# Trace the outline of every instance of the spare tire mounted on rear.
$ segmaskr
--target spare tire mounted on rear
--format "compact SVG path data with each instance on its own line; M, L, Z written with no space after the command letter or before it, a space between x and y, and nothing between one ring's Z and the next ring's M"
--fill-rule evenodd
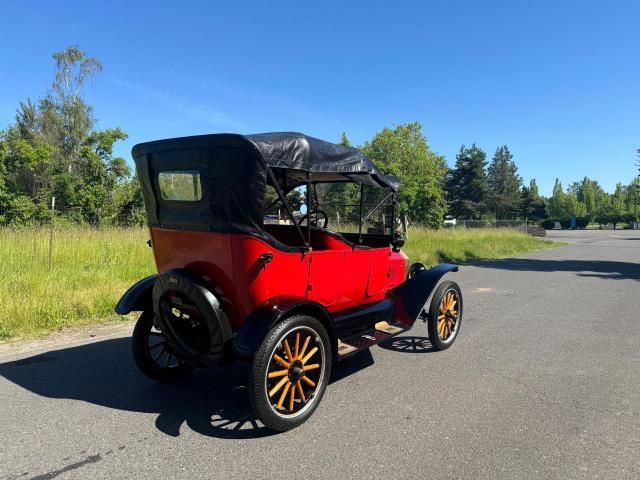
M233 336L226 314L222 311L219 300L199 279L185 271L175 270L160 275L153 286L153 307L158 325L178 355L194 365L204 367L214 365L222 359L226 342Z

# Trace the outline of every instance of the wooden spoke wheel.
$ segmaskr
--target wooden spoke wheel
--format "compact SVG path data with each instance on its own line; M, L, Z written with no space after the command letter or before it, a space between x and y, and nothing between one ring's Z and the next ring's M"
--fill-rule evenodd
M432 298L428 315L428 328L429 338L434 348L438 350L443 350L450 347L453 343L459 332L462 320L462 310L463 306L461 290L455 282L446 281L438 286Z
M181 380L187 377L194 368L186 364L169 349L165 335L155 327L153 320L154 316L153 312L143 312L135 326L132 338L132 349L134 360L140 371L150 378L162 382L173 382Z
M331 352L328 335L320 322L312 317L300 315L289 318L276 325L265 339L254 360L253 377L250 382L252 404L257 415L266 426L278 431L284 431L295 427L304 422L313 412L317 406L326 387L331 366Z

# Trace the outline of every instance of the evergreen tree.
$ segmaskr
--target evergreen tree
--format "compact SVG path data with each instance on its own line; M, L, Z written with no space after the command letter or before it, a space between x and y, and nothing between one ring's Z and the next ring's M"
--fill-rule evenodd
M459 152L456 156L456 165L449 173L447 183L447 195L451 213L456 217L462 219L476 219L481 217L486 210L486 197L488 188L485 168L487 164L485 152L473 144L469 149L462 145Z
M541 197L539 193L538 186L535 178L532 178L529 185L529 191L531 196L535 198L539 198Z
M529 220L537 221L545 219L547 216L544 199L540 197L535 179L532 179L528 187L526 186L522 186L521 193L521 215L525 218Z
M494 213L497 219L511 218L515 216L519 210L520 205L522 180L517 171L517 166L513 160L513 156L506 145L502 145L497 149L487 172L487 182L489 187L488 204L490 212Z

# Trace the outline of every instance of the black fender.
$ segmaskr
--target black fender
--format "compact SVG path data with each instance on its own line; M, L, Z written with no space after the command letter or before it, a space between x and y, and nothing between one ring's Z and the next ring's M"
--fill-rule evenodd
M453 264L443 263L435 266L429 269L424 268L418 264L413 264L409 271L411 275L405 281L389 291L388 295L393 301L395 306L394 315L394 321L406 324L409 326L413 324L422 311L425 305L441 279L447 272L458 272L458 266Z
M152 294L153 286L158 277L158 274L154 274L139 281L130 287L117 303L115 308L116 314L125 315L133 311L137 311L152 310Z
M308 314L318 319L325 327L331 339L334 355L337 347L333 321L330 313L320 304L303 297L282 295L271 298L259 306L251 313L234 338L233 345L234 352L240 356L253 356L259 348L267 334L273 325L293 314Z

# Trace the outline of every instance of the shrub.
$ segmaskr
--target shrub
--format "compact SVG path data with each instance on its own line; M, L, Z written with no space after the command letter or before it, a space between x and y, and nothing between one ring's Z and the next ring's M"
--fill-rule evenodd
M546 237L546 231L543 227L535 225L529 225L527 228L527 233L534 236L539 237Z
M587 227L589 223L589 219L585 217L576 217L576 228L580 229L584 229Z
M545 220L541 222L541 227L546 230L549 230L553 228L555 224L555 221L551 219L545 219Z

